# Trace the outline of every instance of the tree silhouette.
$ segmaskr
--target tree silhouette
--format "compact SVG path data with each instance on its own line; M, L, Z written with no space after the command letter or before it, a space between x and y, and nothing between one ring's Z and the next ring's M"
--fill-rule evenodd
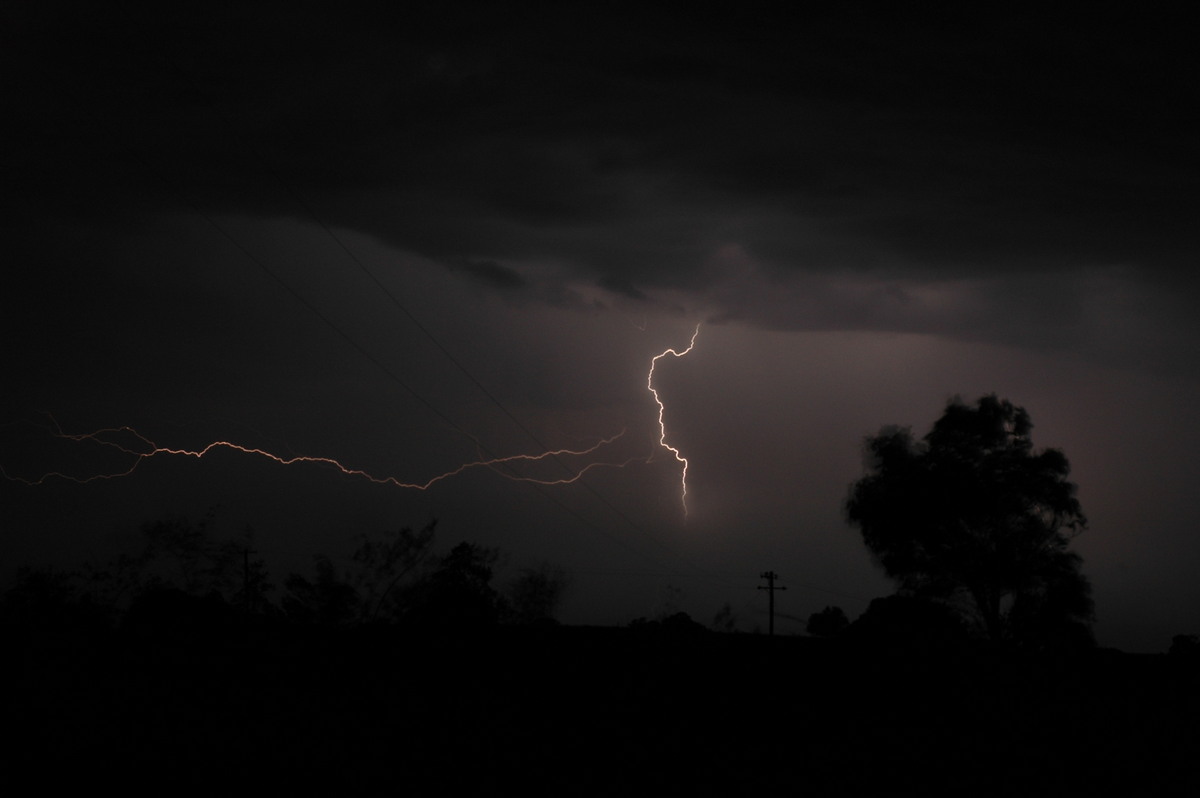
M412 597L407 595L411 587L402 583L427 557L433 542L436 520L432 520L418 532L407 526L378 537L359 536L359 545L352 557L352 566L339 573L329 556L317 555L314 559L315 579L294 572L283 582L287 593L283 600L283 608L288 617L297 622L331 626L347 626L378 622L397 622L408 610Z
M23 568L18 570L16 582L0 596L0 627L38 634L89 635L111 629L113 619L111 608L98 602L83 588L78 573L47 568L37 569Z
M360 617L362 600L354 586L339 576L335 567L328 557L317 555L314 559L316 574L314 580L293 572L283 582L287 592L283 599L283 609L289 619L300 624L313 624L321 626L342 626L351 624Z
M567 579L562 570L547 563L542 563L534 567L523 569L508 587L507 596L512 621L519 624L547 623L553 621L555 612L567 586Z
M1081 558L1067 549L1071 538L1086 527L1086 519L1076 498L1076 486L1067 480L1070 465L1062 452L1051 448L1035 453L1030 436L1032 424L1025 410L993 395L980 398L973 407L953 399L929 433L918 442L907 428L888 427L866 440L867 474L852 485L844 507L849 521L858 526L874 558L907 595L937 599L955 606L991 639L1043 644L1069 640L1089 640L1092 605L1089 583L1079 570Z
M409 590L405 620L427 628L434 628L449 632L470 631L494 625L500 620L504 607L503 599L490 583L499 554L497 550L462 541L440 559L432 572Z
M437 522L435 518L417 532L407 526L379 540L363 536L359 547L354 554L355 569L350 581L361 596L362 621L370 622L381 620L394 621L403 613L402 581L414 571L427 557L431 550Z
M152 589L171 587L193 596L218 595L228 602L254 613L266 611L268 604L266 596L272 589L266 564L254 549L254 531L248 526L236 537L220 537L216 534L215 509L211 508L197 523L181 516L173 516L142 525L145 546L136 558L122 557L101 569L92 567L90 576L98 588L105 582L112 582L107 591L141 593Z
M726 633L734 633L737 629L737 618L731 603L725 602L715 615L711 625L713 630Z
M1195 658L1200 657L1200 635L1190 634L1180 634L1173 637L1168 653L1175 657Z

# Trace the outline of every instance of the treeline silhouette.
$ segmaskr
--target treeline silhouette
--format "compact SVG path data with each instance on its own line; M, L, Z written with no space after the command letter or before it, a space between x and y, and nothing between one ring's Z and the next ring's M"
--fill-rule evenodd
M491 583L500 551L468 542L459 543L443 554L434 553L435 520L418 530L406 527L374 537L360 536L348 564L340 568L329 555L314 555L311 573L288 573L278 591L249 531L233 537L218 537L213 511L196 522L178 516L144 524L140 551L122 554L102 564L88 563L73 569L52 568L22 569L0 603L0 619L10 634L86 637L111 632L172 637L284 625L330 629L388 625L461 635L499 624L550 624L568 583L562 570L544 562L524 568L501 589Z
M552 566L532 566L504 585L493 585L497 551L466 542L438 551L432 524L359 540L347 561L318 556L308 572L289 574L276 590L249 534L220 539L210 516L196 523L174 518L146 525L142 550L73 571L30 570L4 595L5 711L13 741L0 748L4 773L38 787L119 785L124 792L212 793L273 792L572 795L657 792L725 795L767 790L828 795L923 794L951 789L971 794L1061 794L1116 785L1161 792L1187 775L1200 735L1200 675L1193 638L1180 636L1169 655L1142 657L1092 649L1029 652L973 637L945 607L911 595L880 598L854 623L834 606L813 614L809 637L718 633L678 611L612 628L570 627L550 621L567 582Z

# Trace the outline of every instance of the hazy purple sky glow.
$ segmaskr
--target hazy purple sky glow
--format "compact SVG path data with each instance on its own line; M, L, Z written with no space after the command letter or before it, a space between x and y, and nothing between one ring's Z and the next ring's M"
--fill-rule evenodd
M492 4L268 4L232 11L200 2L149 13L119 4L17 4L0 12L5 124L1 140L7 288L0 296L5 381L0 466L27 475L80 453L37 438L22 421L53 416L70 432L130 424L162 445L195 448L217 439L314 456L417 482L479 457L588 446L623 429L610 460L636 463L590 471L582 485L536 487L479 469L420 492L372 484L317 466L285 466L226 451L201 460L152 458L122 481L25 485L0 479L5 567L101 557L132 540L141 522L216 506L222 530L251 526L278 575L307 568L313 553L349 556L355 535L438 519L442 548L464 539L503 549L508 570L546 559L572 575L563 621L619 624L675 606L705 623L728 601L745 629L766 625L760 571L782 574L779 611L799 619L832 603L855 615L890 589L840 510L848 485L861 474L860 441L890 423L927 431L949 397L999 393L1032 414L1035 445L1064 449L1091 528L1076 541L1095 589L1099 642L1132 650L1165 651L1173 634L1200 632L1200 551L1195 512L1200 390L1195 50L1177 20L1098 10L1086 17L959 6L882 11L871 4L715 17L606 5L494 8ZM678 463L657 446L656 408L645 381L654 354L686 346L696 323L703 325L691 354L662 360L656 374L672 443L690 460L688 519L680 512Z

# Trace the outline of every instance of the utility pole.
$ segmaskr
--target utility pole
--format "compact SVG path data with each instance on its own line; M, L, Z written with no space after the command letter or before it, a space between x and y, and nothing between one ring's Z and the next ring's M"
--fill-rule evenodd
M774 633L774 621L775 591L780 590L787 590L786 586L775 586L775 580L780 576L772 571L767 571L760 574L760 578L768 580L768 586L760 586L756 589L763 590L767 590L769 597L769 635L773 637Z

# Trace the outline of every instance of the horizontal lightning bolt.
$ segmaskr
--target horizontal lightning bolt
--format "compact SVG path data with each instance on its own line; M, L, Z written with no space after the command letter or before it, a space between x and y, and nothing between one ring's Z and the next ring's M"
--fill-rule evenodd
M77 442L89 442L113 449L134 458L128 469L82 477L74 476L58 471L48 472L34 479L11 475L0 466L0 476L35 487L51 479L61 479L83 484L99 480L115 479L131 475L143 461L162 455L184 456L200 459L218 449L226 449L266 458L283 465L307 463L329 465L348 476L361 478L373 483L423 491L442 481L472 469L486 467L511 480L548 485L569 484L578 480L590 469L603 466L623 467L633 460L612 463L592 462L567 477L547 480L507 473L498 467L518 462L534 462L564 456L586 456L622 437L625 431L604 439L585 449L564 448L535 454L522 454L482 459L466 463L423 482L406 482L391 476L375 476L362 469L350 467L333 458L314 456L283 456L262 449L224 440L214 441L199 449L173 448L159 445L129 426L101 429L90 433L72 434L56 430L51 433L54 437Z
M652 358L647 380L647 387L658 406L658 421L660 429L659 443L661 447L671 452L677 461L682 464L681 483L681 500L685 519L688 515L687 500L687 482L688 460L682 456L679 449L670 445L666 441L667 434L664 419L665 407L653 385L654 372L657 364L660 359L668 355L680 358L692 351L701 326L697 324L687 348L682 351L668 349Z

